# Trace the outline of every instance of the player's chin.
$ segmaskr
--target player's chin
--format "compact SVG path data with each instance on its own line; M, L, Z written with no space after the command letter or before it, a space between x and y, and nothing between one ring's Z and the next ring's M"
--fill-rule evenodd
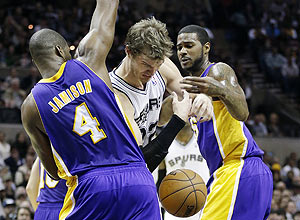
M187 70L189 70L192 66L193 65L189 62L188 61L184 62L180 62L182 69Z

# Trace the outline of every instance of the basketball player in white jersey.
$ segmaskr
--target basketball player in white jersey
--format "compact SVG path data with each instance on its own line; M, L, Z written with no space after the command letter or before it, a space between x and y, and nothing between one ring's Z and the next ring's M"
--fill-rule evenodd
M174 63L168 58L172 53L173 44L168 35L166 25L152 17L153 18L141 20L130 28L127 34L125 45L126 56L120 64L110 74L112 84L119 97L126 114L130 121L134 121L137 123L132 125L135 129L141 131L141 140L137 137L139 145L145 147L154 136L159 117L165 90L169 92L175 91L180 98L182 98L182 92L180 89L179 82L182 78L181 74ZM194 99L190 114L195 115L203 121L211 120L212 115L212 106L210 97L200 94Z
M206 161L202 156L200 152L199 147L197 143L197 138L195 133L191 128L190 123L186 123L185 127L179 132L169 148L169 152L162 163L159 165L160 174L164 173L167 174L174 170L179 169L190 169L199 174L203 179L206 184L210 176L209 170ZM165 104L172 100L169 96L164 102L160 116L160 120L158 126L160 127L167 122L170 118L170 109L164 107ZM167 212L164 212L164 220L182 220L182 218L175 217ZM190 220L198 220L200 217L201 211L193 216L183 219ZM160 176L160 179L164 178Z

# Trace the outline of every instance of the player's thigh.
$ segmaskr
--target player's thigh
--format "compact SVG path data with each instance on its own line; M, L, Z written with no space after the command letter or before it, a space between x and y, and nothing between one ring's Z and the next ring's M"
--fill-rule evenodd
M109 175L101 175L90 177L80 181L74 192L75 207L66 219L70 219L74 220L79 219L101 219L106 220L114 219L118 220L135 219L151 219L155 220L160 219L160 213L155 185L151 173L147 170L137 169L123 171L110 173Z
M259 219L266 220L270 212L271 206L272 195L273 187L273 179L272 174L268 167L258 158L249 158L251 159L246 159L240 181L236 200L233 211L232 220L248 220Z
M208 220L212 219L217 220L243 220L264 219L264 215L268 215L272 194L272 175L270 171L260 158L245 159L247 160L236 161L224 166L220 167L214 175L214 178L209 188L209 192L205 206L200 220ZM257 216L263 216L258 218Z

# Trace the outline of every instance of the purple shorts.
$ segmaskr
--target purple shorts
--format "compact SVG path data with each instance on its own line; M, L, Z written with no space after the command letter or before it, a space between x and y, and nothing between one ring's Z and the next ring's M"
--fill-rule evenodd
M98 219L105 220L127 220L131 219L138 220L160 220L161 216L155 183L151 174L144 164L135 164L103 168L91 171L83 175L78 177L78 185L74 188L73 193L68 192L66 197L70 196L73 202L72 206L66 204L62 211L64 213L68 212L67 215L61 213L61 220L65 215L67 220L83 220L87 219L92 220Z
M63 205L63 203L40 203L37 208L34 215L34 220L58 220L59 218L59 214L61 209Z

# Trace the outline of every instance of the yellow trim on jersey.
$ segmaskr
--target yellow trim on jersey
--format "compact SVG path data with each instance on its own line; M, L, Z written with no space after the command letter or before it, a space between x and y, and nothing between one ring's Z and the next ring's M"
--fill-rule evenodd
M97 74L91 67L84 62L80 60L76 59L78 61L82 63L90 69L95 75L99 77L110 90L114 93L114 92L107 84L102 78L102 77Z
M234 158L238 159L244 156L246 152L247 148L248 142L243 130L243 123L233 118L228 111L225 105L220 101L213 101L214 113L213 119L214 123L214 129L215 133L219 146L220 151L222 156L226 160L230 158Z
M136 136L134 132L131 124L122 107L121 101L120 100L117 94L115 94L115 98L121 112L125 120L125 121L127 124L135 139L136 143L138 143Z
M73 210L75 206L75 202L76 202L73 194L75 190L78 185L78 178L77 176L73 176L73 177L68 178L67 182L68 190L65 197L63 206L60 212L59 216L59 220L64 220Z
M225 164L217 170L214 174L214 180L211 186L209 196L208 194L207 200L200 219L203 220L231 220L236 200L239 184L242 169L244 164L244 159L236 160L232 160Z
M40 80L39 83L45 83L54 82L59 79L62 75L64 71L66 63L65 61L61 66L57 73L56 74L49 78L43 79Z

